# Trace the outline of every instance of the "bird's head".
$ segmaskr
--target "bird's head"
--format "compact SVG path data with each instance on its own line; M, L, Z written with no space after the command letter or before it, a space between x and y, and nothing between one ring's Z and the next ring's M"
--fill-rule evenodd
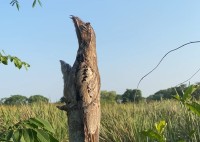
M86 23L81 20L80 18L73 16L71 16L71 18L73 21L75 28L79 44L79 47L88 47L88 43L89 45L91 40L95 40L95 34L93 29L89 22L86 22Z

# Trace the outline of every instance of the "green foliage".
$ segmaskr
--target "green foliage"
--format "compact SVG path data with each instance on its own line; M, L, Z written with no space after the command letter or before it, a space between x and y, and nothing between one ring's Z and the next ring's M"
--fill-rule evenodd
M61 100L57 102L59 103L65 103L66 102L66 98L64 96L59 99Z
M0 132L4 132L9 129L9 126L14 125L18 122L21 121L19 122L26 120L30 118L35 118L35 117L43 119L49 122L55 131L54 137L55 136L59 141L60 142L67 142L68 138L68 128L66 127L67 125L66 113L63 111L58 110L56 107L56 105L48 103L41 102L39 103L34 103L27 105L19 105L15 106L5 105L0 105Z
M186 107L190 110L195 114L199 116L200 118L200 104L199 104L195 102L190 102L192 103L185 103Z
M0 63L5 64L3 65L8 65L8 61L13 62L16 68L17 67L19 69L23 68L21 67L24 66L27 71L28 67L29 67L31 66L27 63L22 61L17 57L9 55L6 55L2 50L2 54L0 51Z
M17 105L26 104L27 102L27 97L20 95L12 95L12 96L8 98L4 98L4 100L3 104L8 105Z
M9 3L13 6L17 6L16 7L19 11L20 8L19 1L17 0L13 0ZM32 4L33 9L36 5L37 2L41 7L42 5L42 4L40 0L34 0Z
M42 102L47 102L48 104L49 100L49 99L41 95L36 95L30 96L28 99L26 96L18 95L12 95L11 97L5 98L0 99L0 104L11 105L20 105L30 103L28 104Z
M116 101L116 97L117 95L115 91L101 91L101 103L115 103Z
M18 10L19 10L20 7L19 4L18 0L13 0L9 3L13 6L15 5Z
M43 102L49 102L49 99L41 95L32 95L34 96L30 96L28 99L28 103L32 103Z
M0 101L0 105L4 104L4 103L7 98L1 98Z
M177 93L180 97L182 97L184 93L187 89L188 87L184 84L181 85L177 87L174 87L162 90L159 91L152 95L151 95L148 97L147 98L148 102L150 100L155 100L170 99L174 99L174 95L175 97ZM200 98L200 88L198 88L194 91L196 92L193 92L193 98L197 99L198 101ZM195 84L198 85L198 84L199 83Z
M200 117L200 104L197 104L199 103L193 101L192 98L193 93L200 87L199 85L189 85L182 93L182 95L179 95L178 91L176 89L176 95L173 96L175 99L179 101L182 105L186 107L187 110L189 110L195 114L199 117ZM166 138L163 132L164 132L164 128L166 127L166 122L164 121L160 121L157 125L157 122L155 125L156 131L151 130L151 129L144 131L140 132L144 135L159 142L165 142L166 140ZM180 136L177 135L177 138L178 142L182 142L189 141L193 138L192 137L196 131L193 129L191 130L187 130L185 135L180 137ZM186 124L191 126L192 122L190 119L188 123Z
M166 142L166 139L164 135L164 131L167 125L168 124L164 121L160 121L159 123L155 123L155 130L151 130L151 129L144 131L141 132L143 135L155 140L159 142Z
M200 118L200 104L196 103L198 102L192 101L192 96L194 92L200 88L200 86L198 85L190 85L185 91L182 97L177 93L174 97L174 98L180 102L182 104L188 109L194 113L195 114L199 116Z
M133 89L134 90L130 89L127 89L122 96L122 101L123 103L130 102L138 102L142 100L142 94L141 90Z
M30 118L27 120L21 121L10 127L5 131L0 133L0 141L21 142L58 142L58 140L52 135L55 133L52 127L49 122L39 118Z

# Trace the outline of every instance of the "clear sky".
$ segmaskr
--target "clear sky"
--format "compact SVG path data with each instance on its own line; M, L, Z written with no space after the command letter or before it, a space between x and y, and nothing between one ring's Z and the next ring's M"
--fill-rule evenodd
M89 21L96 31L98 61L101 77L101 90L115 90L118 94L122 94L127 88L131 89L135 89L139 80L143 76L153 68L166 52L183 44L190 41L200 40L200 1L176 0L161 1L155 0L149 1L140 0L142 1L130 0L123 1L111 0L98 0L89 1L71 0L52 1L42 0L42 8L38 5L33 10L31 1L19 1L21 6L19 13L16 8L9 5L9 1L4 0L0 2L0 50L4 50L8 54L17 56L24 61L28 62L31 66L27 72L24 68L19 70L10 63L7 67L0 63L0 98L6 97L17 94L28 96L40 94L49 98L53 101L59 100L63 94L63 83L59 60L64 60L72 65L75 59L78 45L73 24L69 16L74 15L79 17L84 21ZM159 90L174 86L189 78L200 66L200 44L190 45L168 55L158 69L144 79L139 87L145 97L154 93ZM200 72L190 81L193 83L200 81Z

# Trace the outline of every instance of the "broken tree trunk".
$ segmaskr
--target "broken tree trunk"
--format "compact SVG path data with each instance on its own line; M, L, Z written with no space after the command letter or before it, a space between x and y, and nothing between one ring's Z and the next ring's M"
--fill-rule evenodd
M100 77L97 64L96 45L96 40L95 33L93 29L89 23L85 23L77 17L73 16L71 18L73 21L78 39L79 47L74 65L72 67L68 64L61 60L61 69L63 74L64 84L64 94L65 106L59 106L58 108L67 112L68 119L69 133L69 142L99 142L100 116Z

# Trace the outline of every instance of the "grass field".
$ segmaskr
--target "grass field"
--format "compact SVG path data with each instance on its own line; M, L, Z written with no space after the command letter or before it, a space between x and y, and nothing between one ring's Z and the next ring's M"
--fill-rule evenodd
M147 129L153 129L155 123L161 120L165 120L167 122L167 126L165 131L165 135L168 141L174 142L178 140L179 137L184 137L187 141L196 142L200 141L200 118L188 111L177 102L173 101L161 101L163 102L140 103L135 105L131 104L106 104L102 105L101 128L100 137L100 141L104 142L139 142L152 141L141 135L140 131ZM26 119L30 117L37 117L42 118L49 121L52 125L56 132L55 137L59 139L60 142L68 142L67 122L67 118L65 112L58 110L54 104L49 104L41 103L39 104L28 105L18 106L0 106L0 131L1 131L7 128L11 125L16 123L20 120ZM188 135L192 130L196 131L189 139Z

